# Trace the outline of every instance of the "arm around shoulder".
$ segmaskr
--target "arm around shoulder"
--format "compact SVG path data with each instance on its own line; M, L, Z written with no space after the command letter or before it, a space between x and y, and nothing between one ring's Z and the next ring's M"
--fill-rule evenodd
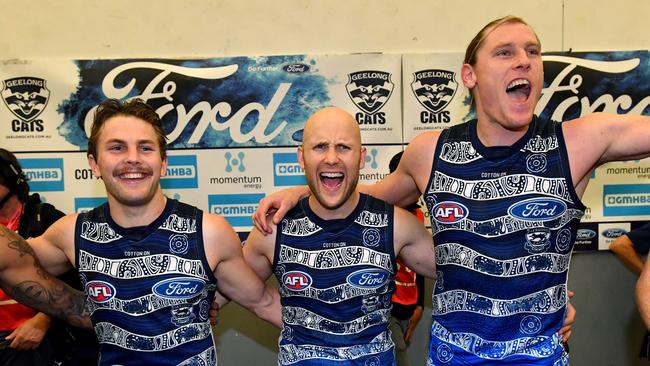
M407 211L395 206L394 238L396 255L400 256L408 267L420 275L434 279L436 278L435 250L433 240L431 234L415 216Z
M64 273L75 266L75 230L77 214L71 214L61 218L54 223L40 236L27 239L28 243L32 246L43 267L51 274L58 276Z

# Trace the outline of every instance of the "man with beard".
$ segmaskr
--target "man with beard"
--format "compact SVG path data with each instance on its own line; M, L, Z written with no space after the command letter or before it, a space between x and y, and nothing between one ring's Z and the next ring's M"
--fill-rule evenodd
M197 208L166 197L160 187L160 178L166 173L167 163L165 136L160 118L151 107L136 99L124 103L111 99L100 104L96 110L88 146L88 160L94 174L103 179L109 202L86 213L69 215L56 222L41 236L31 241L45 268L55 275L64 272L71 264L77 268L89 300L89 311L100 345L100 365L140 364L145 365L216 365L216 351L208 318L209 310L216 289L275 325L281 326L278 291L266 287L244 261L238 236L223 217L205 213Z
M357 191L359 172L365 164L366 149L362 147L359 126L350 114L338 108L329 107L316 112L305 124L302 146L298 147L298 159L305 172L311 194L300 201L296 207L289 211L277 229L273 223L268 223L277 235L265 236L256 229L251 232L244 247L245 259L263 280L274 273L280 283L284 328L280 336L279 364L300 366L313 365L395 365L394 345L390 335L391 296L395 288L396 256L400 256L414 271L431 278L435 277L435 262L433 245L430 234L413 214Z
M359 188L364 192L398 205L407 205L423 195L431 215L439 279L433 294L434 309L429 349L428 365L494 365L511 364L534 365L568 365L568 354L563 345L562 323L569 308L567 287L568 265L579 222L586 208L580 200L594 168L609 161L639 159L650 155L650 117L596 113L561 123L539 118L533 114L543 86L543 68L540 42L533 29L520 18L508 16L488 23L469 44L461 71L462 82L471 91L477 119L439 131L422 133L411 141L396 171L374 185ZM271 206L279 208L272 221L277 223L289 207L293 207L299 197L309 193L303 186L284 193L264 198L253 219L263 232L268 232L265 215Z

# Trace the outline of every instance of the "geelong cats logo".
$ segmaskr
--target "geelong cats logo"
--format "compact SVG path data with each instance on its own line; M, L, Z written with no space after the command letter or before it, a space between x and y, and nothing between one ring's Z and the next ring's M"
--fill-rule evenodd
M10 79L3 81L2 98L9 109L15 116L24 121L31 121L40 115L46 106L49 98L50 92L46 86L46 82L44 79L32 77L19 77Z
M437 69L430 69L414 72L414 80L411 84L412 91L418 99L419 103L432 113L437 113L444 109L452 100L457 90L458 84L455 80L455 73L450 71Z
M349 96L358 108L369 115L375 114L383 107L390 97L393 91L394 85L390 79L391 74L383 71L365 70L367 71L359 71L349 74L349 80L345 87Z

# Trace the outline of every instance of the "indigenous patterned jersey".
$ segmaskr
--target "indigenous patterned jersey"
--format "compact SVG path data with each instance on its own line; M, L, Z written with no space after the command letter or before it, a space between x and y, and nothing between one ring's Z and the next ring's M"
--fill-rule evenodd
M100 343L101 365L216 365L216 351L214 346L208 314L216 285L216 281L205 256L202 239L202 210L168 198L166 206L160 217L147 227L125 229L118 226L110 219L108 203L78 216L76 227L76 261L81 280L89 299L88 303L92 321Z
M338 220L322 220L309 209L308 198L304 199L285 216L277 233L273 267L275 275L279 281L284 325L280 338L279 365L346 365L381 366L394 364L394 346L388 329L392 293L394 289L395 258L393 243L393 207L384 202L362 194L358 206L347 218Z
M574 190L560 123L534 118L525 135L511 147L486 147L478 140L475 121L452 127L441 134L436 150L434 164L425 194L425 201L431 214L438 276L432 301L433 315L428 365L565 365L569 361L558 334L566 313L568 267L577 229L585 208Z

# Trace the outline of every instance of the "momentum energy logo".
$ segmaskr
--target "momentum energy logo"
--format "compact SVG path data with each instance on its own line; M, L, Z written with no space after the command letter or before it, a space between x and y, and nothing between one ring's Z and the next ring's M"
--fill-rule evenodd
M107 197L78 197L74 199L75 213L81 213L89 211L96 207L97 207L107 202Z
M245 227L250 228L253 224L251 216L254 213L258 206L259 201L264 197L264 194L223 194L209 195L208 198L209 212L212 213L222 215L234 227Z
M620 185L605 185L603 188L603 216L619 216L642 215L650 215L650 184L622 184Z
M165 177L161 177L161 185L163 189L194 188L198 188L197 162L196 155L179 155L177 156L168 156L168 165Z
M304 171L298 162L297 155L296 153L274 153L273 156L274 178L274 186L285 186L306 185L306 179L304 175Z
M29 185L32 191L46 192L47 191L64 191L63 160L62 158L55 158L33 159L20 159L20 163L29 181Z

